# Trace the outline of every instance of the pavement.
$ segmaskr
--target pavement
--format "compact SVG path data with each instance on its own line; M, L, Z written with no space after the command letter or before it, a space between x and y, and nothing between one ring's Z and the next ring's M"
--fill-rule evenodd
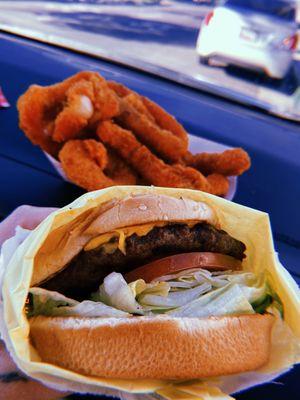
M300 118L300 110L294 110L298 94L297 90L300 86L300 52L296 53L293 67L287 77L281 81L274 81L263 75L235 67L205 66L201 65L195 50L196 40L202 20L210 9L208 4L189 1L161 0L130 2L118 1L105 2L97 0L71 2L66 0L61 2L37 1L0 2L0 29L80 51L135 67L193 87L207 90L249 104L260 107L286 118L295 119Z

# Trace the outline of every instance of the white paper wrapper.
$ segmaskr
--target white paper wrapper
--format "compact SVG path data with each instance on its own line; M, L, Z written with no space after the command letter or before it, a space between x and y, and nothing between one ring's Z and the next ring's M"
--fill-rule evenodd
M0 324L1 335L19 368L29 375L56 389L67 390L85 393L105 394L135 400L143 398L157 398L157 393L169 399L185 399L224 400L230 397L216 393L212 388L220 388L226 393L232 393L270 380L286 371L295 363L300 362L300 325L300 296L297 284L279 262L273 247L269 221L267 214L241 206L199 191L140 187L113 187L99 191L85 194L71 204L52 214L25 239L28 232L18 228L15 237L4 243L0 260L0 269L3 273L3 286L1 295ZM216 210L223 229L243 241L247 247L247 257L244 267L255 272L265 270L273 287L282 300L285 311L285 322L277 321L273 329L271 359L265 367L258 371L209 380L177 383L168 381L148 380L130 380L95 378L81 375L50 364L43 363L29 341L29 325L23 310L32 275L34 257L49 232L68 223L83 212L113 198L123 198L134 192L136 194L155 193L187 197L195 200L208 202Z
M217 152L222 152L226 150L230 149L230 147L223 145L219 143L202 138L193 135L189 135L190 151L195 154L195 153L204 152L212 153ZM48 153L44 152L45 155L56 171L65 181L72 183L67 177L61 166L60 162L50 155ZM232 175L229 179L229 188L228 192L225 197L228 200L233 200L237 189L237 177Z
M49 154L45 152L44 153L46 157L54 168L58 174L59 175L66 181L72 183L67 177L64 172L61 166L61 163Z

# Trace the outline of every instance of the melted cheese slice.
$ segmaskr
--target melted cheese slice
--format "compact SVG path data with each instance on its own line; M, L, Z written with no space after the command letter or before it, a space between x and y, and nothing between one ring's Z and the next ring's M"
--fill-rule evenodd
M167 224L166 222L154 222L156 223L151 223L122 228L109 233L102 234L92 239L88 242L84 248L85 251L89 251L102 245L106 245L110 240L114 238L118 238L118 244L117 246L125 255L126 251L126 238L131 236L131 235L135 234L139 236L144 236L148 234L154 227L159 227L163 226Z
M105 246L105 252L107 246L107 252L110 253L112 252L114 248L118 248L126 255L126 238L134 234L140 236L144 236L148 234L154 227L162 227L170 223L162 221L158 222L144 224L121 228L108 233L102 234L91 239L84 247L84 251L92 250L100 246ZM190 227L202 221L189 221L185 223ZM114 244L115 243L109 243L112 238L118 238L118 242Z

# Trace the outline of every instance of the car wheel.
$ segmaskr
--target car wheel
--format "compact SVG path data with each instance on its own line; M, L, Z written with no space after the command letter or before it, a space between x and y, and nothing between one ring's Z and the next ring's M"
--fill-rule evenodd
M209 57L200 56L199 59L201 64L205 65L209 65Z

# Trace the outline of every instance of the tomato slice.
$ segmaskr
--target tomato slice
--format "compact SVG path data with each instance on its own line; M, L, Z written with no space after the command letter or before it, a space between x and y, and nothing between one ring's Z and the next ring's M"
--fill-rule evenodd
M242 269L242 262L230 256L218 253L206 252L192 252L190 253L183 253L167 257L154 261L129 272L125 276L126 281L130 283L138 279L143 279L148 283L155 279L165 275L174 274L174 273L189 269L200 268L206 269L211 271L234 270L238 270Z

